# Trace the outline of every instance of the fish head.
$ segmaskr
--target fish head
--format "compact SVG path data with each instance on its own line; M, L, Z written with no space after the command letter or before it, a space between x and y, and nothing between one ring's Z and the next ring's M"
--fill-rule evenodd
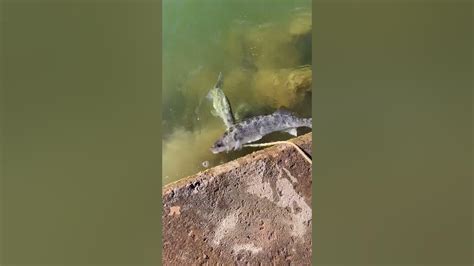
M224 142L223 139L218 139L213 145L210 150L211 150L211 152L215 154L223 152L228 150L227 146Z

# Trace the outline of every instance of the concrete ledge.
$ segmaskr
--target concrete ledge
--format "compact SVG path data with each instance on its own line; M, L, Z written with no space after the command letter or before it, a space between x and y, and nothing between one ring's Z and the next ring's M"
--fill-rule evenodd
M168 185L163 188L163 265L186 265L247 264L254 265L258 263L280 265L311 265L312 249L311 237L312 215L311 202L312 166L290 145L279 145L258 151L233 161L213 168ZM291 140L311 155L312 134L310 133Z

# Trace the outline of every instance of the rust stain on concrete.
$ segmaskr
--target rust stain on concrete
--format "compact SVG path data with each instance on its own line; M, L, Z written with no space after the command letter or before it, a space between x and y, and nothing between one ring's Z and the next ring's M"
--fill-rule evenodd
M163 190L163 200L164 204L163 223L164 232L163 241L164 246L163 265L238 265L242 264L307 265L311 265L312 252L311 247L312 218L311 199L311 167L291 145L278 145L251 154L220 166L205 171L166 186ZM311 132L292 140L311 155Z

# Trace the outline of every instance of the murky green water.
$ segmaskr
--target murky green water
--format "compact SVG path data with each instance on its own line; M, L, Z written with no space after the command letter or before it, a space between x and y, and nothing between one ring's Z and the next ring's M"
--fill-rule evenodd
M212 144L224 131L225 127L221 120L211 115L211 103L204 98L210 88L214 86L219 72L224 73L224 84L223 89L230 101L235 114L242 117L270 113L281 106L294 111L301 116L311 116L311 91L297 92L288 88L286 77L299 66L311 64L311 1L191 1L164 1L163 6L163 118L162 125L164 130L163 143L163 183L165 184L205 169L203 162L209 162L209 168L252 151L248 149L233 153L214 155L209 150ZM271 138L290 138L288 134L274 134Z

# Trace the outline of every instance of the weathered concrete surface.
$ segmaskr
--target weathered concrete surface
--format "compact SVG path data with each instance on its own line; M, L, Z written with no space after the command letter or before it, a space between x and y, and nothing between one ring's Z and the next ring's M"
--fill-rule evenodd
M210 169L164 187L163 192L163 247L163 265L311 265L312 250L311 233L312 218L311 199L311 165L290 145L278 145L251 154L220 166ZM292 141L304 149L306 153L311 154L311 132Z

